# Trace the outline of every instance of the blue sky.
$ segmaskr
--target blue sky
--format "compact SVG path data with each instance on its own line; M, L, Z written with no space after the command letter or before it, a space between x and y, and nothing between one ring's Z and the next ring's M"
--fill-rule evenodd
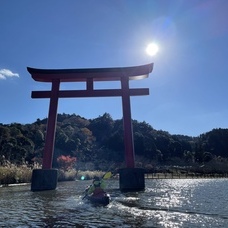
M136 66L154 62L154 69L147 79L129 82L132 88L150 88L150 96L131 97L132 118L141 121L147 121L154 129L167 131L172 134L180 134L192 136L196 136L216 128L228 128L228 105L227 101L228 93L228 22L228 0L128 0L87 0L83 1L75 0L62 1L56 0L44 0L40 1L30 0L0 0L0 123L7 124L17 122L22 124L35 122L37 118L43 119L48 116L49 99L31 99L31 91L47 90L51 88L50 84L35 82L27 71L26 67L50 69L120 67ZM77 114L87 118L95 118L107 112L115 119L122 118L121 98L80 98L60 99L57 113ZM159 53L153 57L147 55L145 51L146 47L151 42L156 42L159 46ZM66 83L61 85L61 89L83 89L84 84ZM94 88L119 88L120 84L116 83L96 83Z

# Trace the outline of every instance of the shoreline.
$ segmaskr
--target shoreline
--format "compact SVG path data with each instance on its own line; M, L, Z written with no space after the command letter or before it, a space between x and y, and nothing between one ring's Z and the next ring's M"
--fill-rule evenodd
M9 187L22 186L29 185L32 183L16 183L12 184L0 185L0 188Z
M227 173L223 174L209 174L191 173L181 174L163 173L145 173L145 179L215 179L224 178L228 178L228 174Z
M181 174L163 173L145 173L144 176L145 179L220 179L224 178L224 179L228 178L228 174L227 173L223 174L201 174L197 173L185 174ZM0 184L0 188L8 187L23 186L29 185L32 183L30 182L27 182L23 183L18 183L4 184ZM60 183L58 182L72 181L78 181L82 180L77 178L73 180L63 180L57 182ZM118 174L114 176L109 179L119 179L119 175Z

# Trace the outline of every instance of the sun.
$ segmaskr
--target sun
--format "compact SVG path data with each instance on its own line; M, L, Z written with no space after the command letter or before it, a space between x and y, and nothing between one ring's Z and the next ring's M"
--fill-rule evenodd
M147 46L146 50L147 54L151 56L154 56L158 53L159 49L158 45L155 43L151 43Z

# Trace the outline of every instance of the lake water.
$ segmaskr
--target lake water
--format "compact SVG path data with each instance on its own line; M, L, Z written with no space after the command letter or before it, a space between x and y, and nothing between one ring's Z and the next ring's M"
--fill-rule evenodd
M95 207L89 204L86 200L82 200L84 188L92 182L90 181L84 181L66 182L58 183L58 188L52 191L34 192L30 192L30 185L22 186L0 188L0 227L75 227L79 228L112 227L126 228L131 227L146 227L150 228L155 227L176 227L213 227L228 227L228 179L148 179L146 182L146 188L144 192L126 193L120 193L118 180L107 180L107 189L112 198L111 203L105 207Z

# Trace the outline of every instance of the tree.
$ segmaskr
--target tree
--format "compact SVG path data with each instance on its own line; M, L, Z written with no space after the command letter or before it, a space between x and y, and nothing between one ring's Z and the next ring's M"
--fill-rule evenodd
M57 158L57 162L60 169L61 168L65 171L72 169L75 165L76 161L76 157L67 156L61 155L61 156Z
M58 114L57 122L53 163L57 165L57 158L63 155L66 156L77 157L78 161L83 162L92 162L96 167L100 167L98 164L107 162L123 163L124 159L124 144L123 119L113 120L110 114L106 113L94 119L88 120L77 115L62 114ZM180 135L172 135L165 131L160 130L156 130L146 122L141 122L133 120L134 147L136 156L141 158L141 161L149 160L156 163L169 164L177 160L183 164L194 162L197 163L210 163L216 159L227 161L228 155L228 129L214 129L197 137L192 137ZM44 150L44 142L46 131L47 117L41 120L39 118L35 123L22 125L17 123L7 124L0 124L0 155L5 158L13 162L18 163L25 160L29 162L41 158Z
M91 121L90 126L89 124L89 128L93 133L93 134L100 143L105 144L107 141L109 136L112 132L114 126L114 122L110 114L106 113L104 113L104 115L92 120Z

